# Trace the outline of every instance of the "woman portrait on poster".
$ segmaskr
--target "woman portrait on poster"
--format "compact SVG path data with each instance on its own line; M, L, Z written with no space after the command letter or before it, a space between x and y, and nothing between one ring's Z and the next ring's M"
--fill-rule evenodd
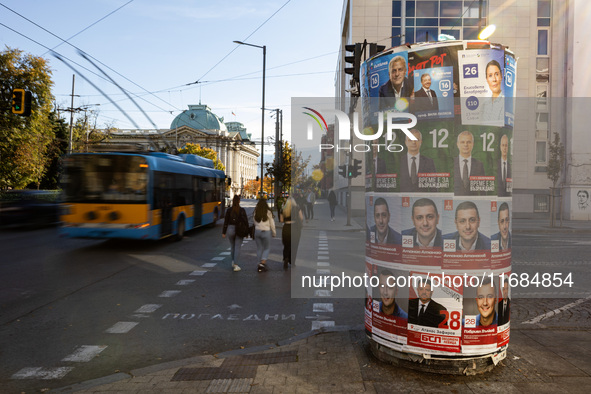
M504 122L504 95L502 91L503 79L503 75L500 64L495 60L491 60L486 66L485 71L486 81L491 92L489 97L483 98L482 111L482 118L484 121L499 122Z

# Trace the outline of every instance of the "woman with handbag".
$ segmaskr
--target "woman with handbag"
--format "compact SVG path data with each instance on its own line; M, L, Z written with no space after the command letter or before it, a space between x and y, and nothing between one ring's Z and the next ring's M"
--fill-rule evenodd
M260 198L255 208L253 215L253 219L255 230L255 234L254 238L257 246L257 257L260 262L258 265L258 272L262 272L267 270L266 262L269 256L271 236L275 238L276 232L274 218L272 212L267 203L265 198Z
M289 197L284 205L280 215L280 220L283 224L282 237L282 241L284 246L283 253L283 268L287 270L288 264L295 264L295 260L297 255L297 251L299 244L303 222L303 215L295 199L291 197Z
M240 251L243 240L249 233L249 227L248 218L245 209L240 207L240 196L236 194L233 198L233 203L231 208L226 210L226 212L222 234L223 239L227 237L231 246L231 254L233 271L237 272L241 270L237 263L239 263Z

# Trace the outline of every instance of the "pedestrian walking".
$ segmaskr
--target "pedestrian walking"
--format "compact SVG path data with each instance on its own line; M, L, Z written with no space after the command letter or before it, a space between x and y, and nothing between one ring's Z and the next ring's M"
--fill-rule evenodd
M306 203L308 212L307 217L311 220L315 219L314 218L314 206L316 199L316 195L313 189L309 189L308 192L306 199Z
M238 264L240 256L241 247L244 237L248 236L249 228L248 218L245 209L240 207L240 195L234 195L232 203L232 207L226 210L222 234L223 238L228 238L231 248L231 253L232 267L233 271L237 272L241 270L240 266Z
M287 269L289 263L295 265L297 250L299 245L303 220L303 215L301 210L295 200L290 196L285 203L282 212L280 216L280 220L283 224L282 237L283 247L283 265L284 269Z
M337 203L337 198L335 193L333 192L335 191L331 189L329 194L328 199L330 210L331 221L334 221L335 219L335 210Z
M269 254L271 237L276 237L276 231L273 213L267 203L266 199L260 198L256 206L253 215L253 220L255 228L255 240L257 248L257 257L259 262L258 267L258 272L262 272L267 270L266 262Z
M299 192L295 194L295 201L307 222L308 218L309 219L307 207L306 205L307 203L306 197L303 192L301 193L299 193Z

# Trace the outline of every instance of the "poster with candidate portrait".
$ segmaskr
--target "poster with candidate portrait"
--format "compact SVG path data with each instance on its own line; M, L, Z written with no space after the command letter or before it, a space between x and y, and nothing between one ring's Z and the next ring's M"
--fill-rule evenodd
M495 180L496 184L496 195L500 197L508 197L512 196L513 179L512 162L513 136L513 129L507 128L498 128L489 139L494 138L492 144L495 148L494 161L494 165L496 169L496 176Z
M411 99L411 112L417 116L417 119L429 119L450 118L454 116L453 75L453 67L442 67L434 69L415 70L414 75L414 85L416 90L413 93L413 99Z
M461 323L463 295L462 276L428 274L427 272L411 271L410 276L408 310L407 350L422 353L427 348L431 354L459 353L461 349L461 334L462 330ZM423 281L417 281L413 278L421 278Z
M411 139L403 133L399 133L399 143L404 145L403 151L397 154L397 175L398 191L402 193L448 193L453 192L453 165L450 147L454 140L453 132L454 128L453 121L443 120L441 121L419 121L415 127L410 131L417 140Z
M511 289L509 285L509 278L511 274L511 271L504 271L499 277L499 283L497 295L498 299L497 306L497 346L499 347L507 345L509 341L510 333L511 296Z
M452 146L452 154L454 181L454 193L455 197L462 196L493 196L497 194L495 178L497 171L498 161L495 163L495 153L497 149L497 141L499 133L497 127L471 126L464 126L455 129L454 142Z
M512 234L511 230L512 214L512 198L501 198L491 201L491 269L496 271L502 269L509 269L511 265Z
M458 62L460 83L459 87L460 91L461 117L462 125L484 125L501 127L505 126L505 87L504 76L505 54L503 49L474 49L458 51Z
M437 46L410 52L408 56L409 62L409 75L413 80L414 89L411 99L411 111L420 119L434 120L445 118L452 118L454 114L454 98L458 83L457 52L464 47L455 44L446 46Z
M443 236L443 250L442 267L443 271L456 270L462 271L471 270L491 270L491 243L490 239L491 231L491 201L486 198L475 198L468 200L464 198L454 197L454 200L444 200L443 222L442 226Z
M401 153L396 153L399 149L390 146L390 141L385 140L387 136L383 135L370 143L371 148L365 153L366 187L366 191L370 190L378 192L393 192L397 190L398 186L398 179L396 171L398 157ZM398 134L393 133L394 137Z
M480 282L476 285L471 285L467 283L464 289L464 313L462 339L462 353L467 354L484 354L496 350L497 346L497 322L498 282L497 278L486 276L484 278L479 277Z
M381 261L386 263L393 267L399 268L401 261L401 240L399 224L400 214L400 197L393 193L372 193L366 196L366 224L367 228L366 239L366 252L369 252L368 256L375 260Z
M409 112L410 102L410 98L413 91L413 81L408 78L408 52L404 51L400 51L370 59L367 63L367 75L369 87L368 90L370 97L378 97L380 100L371 100L369 104L370 107L369 114L370 119L368 124L373 125L378 124L378 113L386 111Z
M440 213L443 209L443 198L436 194L425 196L408 196L402 195L401 204L401 216L400 221L402 229L401 233L402 239L402 264L407 267L417 268L420 267L430 267L434 269L439 269L441 265L443 242L442 233L440 225Z
M406 343L407 334L408 306L408 298L407 271L398 270L387 267L383 265L372 265L372 277L379 278L379 286L372 288L372 337L376 342L388 345L392 345L400 351Z

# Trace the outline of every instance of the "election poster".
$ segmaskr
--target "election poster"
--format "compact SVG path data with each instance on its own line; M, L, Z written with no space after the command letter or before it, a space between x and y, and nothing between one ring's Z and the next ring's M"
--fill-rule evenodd
M379 97L378 101L371 100L369 114L370 119L369 124L373 125L378 123L378 113L386 111L409 112L410 102L410 98L413 91L413 80L408 78L408 52L404 51L400 51L369 59L367 68L369 89L368 89L370 97Z
M457 51L463 47L456 44L451 46L437 46L419 50L415 52L410 52L408 56L409 62L409 75L413 80L414 90L411 96L411 112L415 114L419 120L423 119L434 120L445 118L454 118L454 89L457 93L458 74L457 69Z
M395 344L400 351L406 343L408 314L407 315L408 303L408 295L407 272L405 271L388 268L382 265L374 265L372 275L379 278L379 287L373 288L372 319L372 338L381 343Z
M505 51L500 48L493 48L487 49L474 49L458 51L458 64L460 71L461 117L463 125L485 125L502 127L506 125L505 106L505 100L507 92L507 81L505 69ZM512 89L515 77L514 63L510 63L514 66L509 72L511 89ZM512 127L513 112L507 111L510 122ZM509 92L514 95L514 89ZM509 103L512 105L513 99Z
M416 352L422 352L426 349L435 354L443 352L459 353L461 349L461 338L462 328L461 323L463 296L463 285L462 276L435 275L417 271L410 271L410 282L408 308L408 314L407 349Z
M511 274L511 271L506 271L498 278L503 278L499 282L499 288L497 294L498 299L497 308L497 346L499 347L507 345L509 341L510 333L511 290L509 284L509 278Z
M398 186L398 180L396 171L397 159L400 154L391 151L388 147L391 144L386 140L386 136L383 135L371 143L371 148L365 154L366 186L366 190L372 190L380 192L395 192ZM398 134L393 133L394 137Z
M454 270L490 270L491 244L490 238L491 232L491 200L484 198L467 200L463 198L454 197L453 201L446 201L443 213L443 252L442 267L443 271Z
M505 198L491 201L491 233L491 270L508 269L511 264L512 233L511 235L512 202L512 198Z
M453 134L454 126L453 121L419 121L416 126L409 131L417 140L413 140L404 134L399 135L399 143L404 145L404 151L396 154L397 162L397 177L398 191L405 193L427 192L432 193L437 192L446 193L453 192L452 164L449 147L454 138Z
M439 269L441 264L443 241L441 228L439 223L440 219L440 213L443 209L443 198L436 194L423 197L417 196L402 196L401 217L400 221L402 228L401 234L402 238L402 264L408 267L430 267Z
M494 158L496 170L496 185L497 195L500 197L508 197L512 196L512 158L513 136L513 130L508 128L500 128L502 129L497 129L493 135L495 139L494 143L495 151L495 158Z
M466 126L456 129L454 136L455 142L452 147L454 182L454 192L455 196L484 196L488 195L492 196L496 195L496 186L495 177L498 165L495 161L495 152L497 148L495 141L498 137L498 128L490 127L485 127Z
M395 48L369 59L361 69L361 87L364 136L379 135L364 152L366 201L366 257L375 278L382 270L389 270L392 275L413 274L441 281L446 276L457 280L443 285L431 282L428 288L407 284L407 304L401 301L400 294L386 296L374 288L366 293L366 329L372 328L372 339L393 349L423 354L478 355L492 353L509 341L509 321L496 319L502 300L504 313L510 305L498 283L487 286L470 286L461 280L468 274L482 279L493 272L511 273L512 164L516 57L502 46L482 41L464 41ZM395 313L407 313L407 325L404 332L399 318L388 317L393 305L388 299L396 299ZM392 127L392 123L413 123L409 128ZM421 314L421 305L427 310L427 317ZM386 311L382 299L387 300ZM509 316L499 312L498 317Z
M508 127L513 128L514 124L515 105L516 89L516 68L517 62L515 56L511 53L505 50L505 73L504 78L505 100L505 123Z
M464 291L465 296L464 303L464 312L462 342L462 353L467 354L484 354L493 351L497 348L497 324L498 280L485 275L476 286L469 285L465 286Z
M373 308L372 287L366 287L366 292L364 316L364 323L366 334L371 334L372 330L372 324L373 326L372 319ZM365 274L370 278L372 274L372 264L366 261L365 264Z
M393 264L401 264L401 238L399 225L400 221L400 197L393 193L373 193L366 197L367 227L367 231L366 244L369 250L369 257L376 260L387 262Z

